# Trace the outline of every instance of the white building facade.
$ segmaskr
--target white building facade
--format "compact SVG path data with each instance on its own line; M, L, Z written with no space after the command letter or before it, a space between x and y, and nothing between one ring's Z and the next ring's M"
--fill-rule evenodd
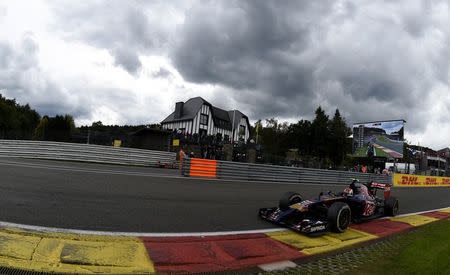
M237 110L228 111L212 106L209 102L197 96L196 98L192 98L185 102L180 102L176 103L174 112L161 122L162 128L166 130L178 130L186 133L187 134L197 134L201 136L210 135L221 135L223 139L235 141L241 140L246 141L250 138L250 124L247 116Z

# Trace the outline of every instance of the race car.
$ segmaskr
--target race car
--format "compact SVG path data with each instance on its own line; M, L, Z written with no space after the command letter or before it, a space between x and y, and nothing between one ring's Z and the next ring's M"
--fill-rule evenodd
M340 233L344 232L351 222L358 223L386 216L394 216L398 214L399 206L398 200L391 195L391 185L387 184L372 182L365 184L361 183L355 178L348 187L342 192L335 194L330 191L326 194L322 193L316 198L305 200L296 192L287 192L280 199L278 207L266 208L259 209L259 216L263 219L281 226L289 228L295 231L307 234L318 234L329 231ZM383 198L377 197L377 190L383 190L384 194Z

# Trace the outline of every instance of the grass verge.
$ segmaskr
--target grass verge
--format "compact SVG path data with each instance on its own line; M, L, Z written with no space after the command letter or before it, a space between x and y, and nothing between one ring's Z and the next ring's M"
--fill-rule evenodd
M419 228L411 232L397 237L396 241L400 243L400 245L388 255L378 258L374 262L367 265L361 266L347 273L350 274L394 274L398 275L403 274L450 274L450 220L448 219L429 224Z

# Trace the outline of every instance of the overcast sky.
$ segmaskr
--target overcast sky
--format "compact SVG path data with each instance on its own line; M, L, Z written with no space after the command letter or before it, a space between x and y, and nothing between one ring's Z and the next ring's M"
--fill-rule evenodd
M369 0L347 1L172 1L121 1L117 0L69 1L37 1L1 0L0 5L0 94L31 105L43 115L72 114L78 126L100 120L105 124L145 124L159 122L173 111L175 103L198 95L224 109L239 109L248 115L252 121L273 117L285 120L311 119L315 108L320 104L331 117L337 107L349 123L400 118L407 120L405 129L407 141L438 149L450 145L450 22L449 1L379 1Z

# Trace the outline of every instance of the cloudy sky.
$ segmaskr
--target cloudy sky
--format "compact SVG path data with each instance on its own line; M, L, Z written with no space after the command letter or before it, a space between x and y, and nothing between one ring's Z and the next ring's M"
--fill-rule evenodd
M107 124L143 124L159 122L174 109L174 102L200 95L213 104L226 109L240 108L253 121L273 117L285 120L311 119L315 108L320 105L331 115L337 107L350 123L364 121L404 118L407 122L406 137L408 141L437 148L450 145L450 9L448 1L379 1L369 0L347 1L178 1L122 1L116 0L66 1L62 0L42 1L0 0L0 93L24 103L29 103L42 114L73 114L78 126L100 120Z

